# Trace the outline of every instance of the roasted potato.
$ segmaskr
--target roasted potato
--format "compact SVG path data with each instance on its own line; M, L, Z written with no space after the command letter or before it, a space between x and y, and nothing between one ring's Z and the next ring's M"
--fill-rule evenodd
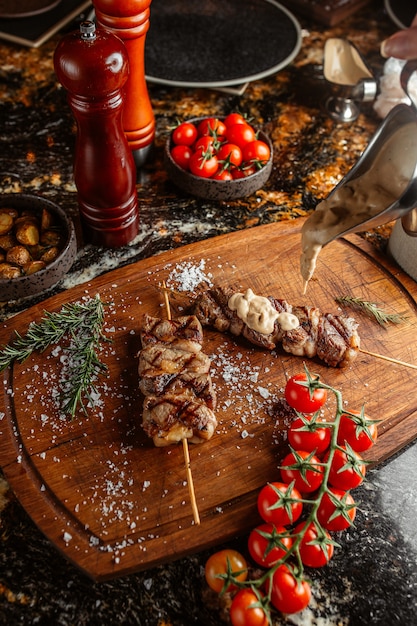
M24 245L18 245L13 247L8 250L6 256L6 260L8 263L22 267L27 264L32 260L30 254L28 250Z
M10 214L3 212L5 213L0 213L0 235L6 234L10 232L13 226L14 221L12 216Z
M21 272L20 268L12 265L8 263L0 263L0 278L5 279L12 279L17 278L21 276Z
M7 251L8 250L14 246L17 245L17 241L12 233L8 233L10 234L0 235L0 247L3 251Z
M54 222L53 216L52 215L46 208L42 209L41 220L41 230L42 232L47 230L50 229Z
M27 246L33 246L39 243L40 236L39 229L36 223L30 218L28 219L24 219L16 225L16 238L18 241L20 243Z
M44 261L39 260L35 260L37 261L31 261L24 266L23 269L25 274L27 275L31 275L37 272L42 269L44 269L46 265Z
M16 219L19 215L18 210L12 207L0 207L0 214L1 214L5 213L9 215L14 219Z
M56 259L58 255L60 250L57 246L52 246L44 251L42 255L40 256L40 260L45 262L46 264L50 263Z

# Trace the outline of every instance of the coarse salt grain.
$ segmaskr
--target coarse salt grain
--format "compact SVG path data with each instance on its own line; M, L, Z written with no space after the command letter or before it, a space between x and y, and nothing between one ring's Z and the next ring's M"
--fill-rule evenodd
M205 268L205 261L203 258L197 265L190 262L186 262L176 265L175 267L170 273L167 280L167 286L174 286L179 291L194 291L201 283L205 283L206 285L211 287L213 284L211 280L212 276L210 272L206 273Z

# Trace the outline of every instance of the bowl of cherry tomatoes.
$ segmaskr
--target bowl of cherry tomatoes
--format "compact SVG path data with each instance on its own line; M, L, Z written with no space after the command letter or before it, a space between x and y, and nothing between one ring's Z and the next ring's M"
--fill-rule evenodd
M192 118L179 124L172 130L165 146L164 160L167 173L171 181L182 190L192 195L206 199L226 201L250 196L264 185L271 174L273 158L273 147L269 138L263 131L258 130L239 113L232 113L225 117L206 117Z

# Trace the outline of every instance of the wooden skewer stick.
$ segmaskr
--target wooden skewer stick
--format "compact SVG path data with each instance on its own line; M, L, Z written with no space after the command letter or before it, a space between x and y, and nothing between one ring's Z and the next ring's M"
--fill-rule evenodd
M410 368L415 369L417 369L417 365L412 364L390 357L369 351L360 348L359 351L365 354L378 358L394 363Z
M200 525L200 518L197 504L195 494L193 479L192 475L190 458L189 454L188 441L185 436L182 440L184 458L187 476L187 480L189 492L193 514L195 524ZM170 307L168 291L166 287L165 280L163 283L163 291L168 320L171 320L171 311Z

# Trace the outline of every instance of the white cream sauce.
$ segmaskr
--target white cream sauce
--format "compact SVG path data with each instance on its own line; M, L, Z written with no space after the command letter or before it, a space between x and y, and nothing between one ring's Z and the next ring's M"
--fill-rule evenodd
M249 287L245 293L237 293L232 295L228 301L228 307L236 312L239 318L250 328L262 334L271 334L274 329L274 323L277 320L282 330L287 331L299 327L299 321L297 317L291 313L285 312L279 313L273 306L269 299L265 297L256 295Z
M344 232L357 226L380 213L401 197L409 183L417 162L417 149L416 124L410 123L404 125L389 138L378 154L371 168L357 178L349 181L337 189L327 198L318 204L314 212L302 227L302 251L300 263L301 274L304 281L304 293L315 270L317 258L324 245Z

